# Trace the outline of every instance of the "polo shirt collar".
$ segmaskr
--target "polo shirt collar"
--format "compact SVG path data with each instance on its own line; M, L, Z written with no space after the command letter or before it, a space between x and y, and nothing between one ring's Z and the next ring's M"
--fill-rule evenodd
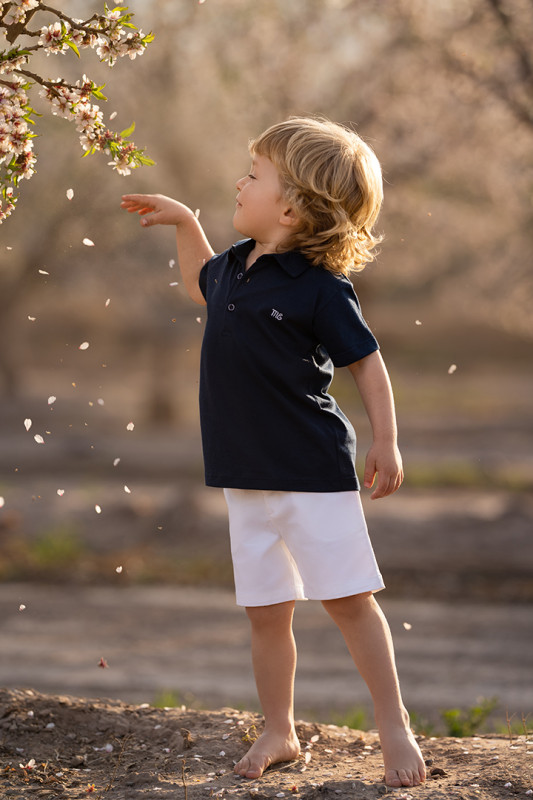
M311 264L300 251L290 251L270 254L287 273L292 277L297 277L312 266ZM238 259L244 264L248 255L255 245L254 239L246 239L238 242L231 247L231 250Z

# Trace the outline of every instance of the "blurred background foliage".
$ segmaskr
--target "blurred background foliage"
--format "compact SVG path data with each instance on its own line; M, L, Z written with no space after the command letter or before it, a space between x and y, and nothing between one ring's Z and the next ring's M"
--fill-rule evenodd
M136 123L135 140L157 164L124 178L112 171L101 157L82 158L75 132L65 120L44 115L38 120L38 173L22 186L16 213L0 228L0 381L4 480L23 459L22 437L27 436L26 472L59 472L62 438L69 437L67 471L76 463L100 468L113 460L105 446L135 418L137 450L119 445L150 479L173 479L184 468L195 486L201 484L197 405L198 354L206 310L191 303L180 286L172 229L144 229L118 208L122 192L161 192L196 208L216 251L238 238L231 224L237 180L249 167L247 140L288 114L322 114L353 126L375 149L385 170L385 204L378 225L385 235L379 259L354 279L366 316L379 339L395 385L404 452L412 485L481 487L492 496L496 488L530 489L533 483L531 342L533 338L533 50L533 6L530 0L210 0L130 0L137 26L156 35L142 58L119 61L110 72L90 52L81 64L72 53L41 60L41 73L78 80L84 72L106 87L105 115L117 112L114 129ZM175 527L194 516L190 506L176 513L176 499L158 502L152 489L139 499L115 501L114 533L150 518L150 536L161 517ZM512 511L522 548L533 510L511 509L503 503L479 513L494 520L496 538ZM340 373L333 388L357 426L362 413L350 381ZM61 5L72 16L86 16L100 4L66 0ZM95 501L90 484L77 487L80 508ZM33 443L31 434L48 430L47 450ZM25 415L35 421L28 437L21 426ZM47 408L46 398L53 393L59 400ZM35 481L34 495L40 499L42 483ZM196 538L205 520L190 532ZM361 426L361 454L366 434Z
M39 122L38 175L25 186L18 214L2 228L1 314L3 334L17 345L3 350L1 361L4 393L17 391L28 356L72 336L103 336L129 351L160 348L173 315L192 320L179 291L168 290L168 263L173 254L172 235L144 233L117 210L122 191L160 191L201 209L202 221L218 250L237 238L231 226L235 181L247 168L247 140L274 121L295 113L319 113L353 125L375 148L383 164L387 195L380 225L386 235L379 262L357 281L361 295L371 294L366 313L398 344L407 325L414 326L413 310L423 326L483 328L528 340L532 338L533 140L533 9L527 0L465 0L380 2L337 0L298 0L289 4L275 0L210 0L202 5L188 0L153 0L148 3L129 3L138 25L154 31L157 38L141 60L117 64L111 72L96 62L83 66L95 80L107 82L108 112L118 111L117 124L137 123L135 138L158 163L123 180L106 168L105 159L80 159L75 134L63 120L44 116ZM76 56L70 54L42 61L41 68L80 78ZM62 4L75 17L80 5L72 0ZM95 241L94 249L81 245L85 236ZM69 204L65 192L71 186L76 194ZM104 294L112 299L108 312L103 307ZM47 281L38 272L39 268L51 272ZM34 326L28 325L28 314L38 317Z
M174 255L172 231L143 232L117 209L122 191L165 192L198 209L216 250L236 239L231 223L236 179L248 169L247 140L271 123L290 114L319 113L352 125L375 147L385 169L386 199L379 225L386 235L380 258L356 282L369 320L390 352L426 351L425 360L450 358L460 365L495 350L504 360L527 353L532 336L533 152L533 8L527 0L461 0L379 2L368 0L253 0L209 0L202 4L188 0L132 1L136 24L157 36L142 59L105 69L91 52L82 66L93 79L107 84L107 113L118 112L115 127L136 122L135 139L158 164L124 179L111 172L102 158L81 159L75 132L61 119L44 116L39 120L38 174L23 187L19 210L1 229L0 323L3 342L10 342L0 353L1 391L9 396L25 391L26 366L57 367L58 351L81 341L104 342L118 369L151 365L154 415L166 412L170 363L177 357L176 338L198 344L197 310L185 299L168 264ZM40 71L80 78L80 65L73 53L42 60ZM71 15L81 14L81 3L71 0L62 4ZM82 245L84 236L94 240L94 249ZM66 200L66 189L74 188L73 201ZM444 342L454 345L442 354Z

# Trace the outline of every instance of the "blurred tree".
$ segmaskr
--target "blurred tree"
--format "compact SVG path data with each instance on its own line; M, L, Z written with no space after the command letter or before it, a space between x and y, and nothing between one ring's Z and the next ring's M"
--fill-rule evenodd
M434 326L488 325L527 337L533 336L531 259L533 166L530 125L525 115L532 89L524 50L531 39L533 8L530 0L447 0L441 4L415 0L381 3L370 0L267 0L194 3L189 0L154 0L149 5L132 0L129 7L142 9L143 21L157 32L157 45L146 50L140 80L117 64L113 76L121 90L116 101L119 114L137 117L137 135L148 141L157 166L129 177L130 191L159 191L179 197L200 212L216 249L225 247L236 237L231 225L235 180L248 168L247 141L270 123L291 114L320 113L353 125L375 148L384 166L386 190L382 225L386 235L379 262L357 278L358 293L379 292L379 302L364 303L371 320L393 333L400 348L411 334L397 320L430 318ZM27 326L20 338L50 354L74 324L105 330L109 346L118 348L122 370L137 370L140 351L148 364L147 406L163 408L161 397L184 389L168 378L176 370L171 343L179 342L176 358L198 343L202 327L195 322L196 310L185 301L167 264L175 254L172 231L142 231L118 212L119 188L97 163L88 174L78 166L68 141L54 120L42 121L56 148L64 148L66 169L58 173L43 156L39 173L23 193L21 218L9 220L11 274L37 268L39 259L53 264L54 284L34 297L42 304L42 323L37 341L36 326ZM27 298L20 294L18 320L26 320ZM114 300L105 318L101 309L107 295ZM86 235L95 241L94 249L79 245ZM76 190L71 204L64 197L69 185Z

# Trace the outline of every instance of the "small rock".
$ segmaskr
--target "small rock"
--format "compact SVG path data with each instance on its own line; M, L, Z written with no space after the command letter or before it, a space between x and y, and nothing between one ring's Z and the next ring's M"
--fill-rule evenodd
M180 732L183 738L183 749L190 749L195 744L195 740L193 739L189 730L182 728Z
M430 772L430 776L435 778L438 777L445 777L448 775L447 774L443 769L438 767L434 767Z

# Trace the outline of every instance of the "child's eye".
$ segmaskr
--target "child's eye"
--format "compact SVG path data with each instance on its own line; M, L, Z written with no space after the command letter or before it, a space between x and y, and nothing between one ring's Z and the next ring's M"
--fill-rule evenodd
M250 173L249 175L248 173L248 177L251 179L255 180L256 178L256 176Z

